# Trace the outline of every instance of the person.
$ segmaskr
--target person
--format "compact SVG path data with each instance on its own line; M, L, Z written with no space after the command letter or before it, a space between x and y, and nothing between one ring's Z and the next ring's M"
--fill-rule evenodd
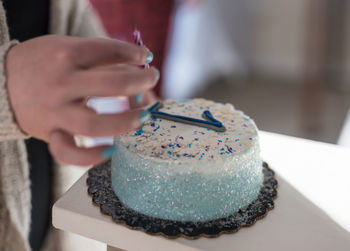
M53 164L49 150L54 158L60 162L78 165L90 165L98 163L109 157L116 149L112 146L101 146L89 148L78 147L74 140L74 135L90 136L95 137L120 135L138 127L151 115L141 107L149 103L147 92L158 82L160 72L153 67L143 70L139 66L151 61L152 53L146 48L123 42L106 38L103 29L84 0L38 0L34 5L31 1L9 0L0 0L0 155L0 250L10 250L23 251L40 249L46 234L50 212L50 169ZM132 100L144 92L144 99L133 108L120 114L99 115L86 106L86 100L92 96L128 96Z

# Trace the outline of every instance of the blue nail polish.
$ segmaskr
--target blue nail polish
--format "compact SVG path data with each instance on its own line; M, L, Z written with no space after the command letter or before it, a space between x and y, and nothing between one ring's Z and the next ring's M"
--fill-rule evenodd
M103 158L107 159L108 158L109 158L115 153L116 149L116 147L114 146L110 146L112 147L109 147L103 150L102 154Z
M142 93L138 93L135 97L135 99L137 103L141 103L142 102L143 94Z
M148 51L146 61L146 63L151 63L153 60L153 53L150 51Z
M151 113L147 110L141 112L139 117L140 121L141 126L142 125L148 120L151 118Z
M156 70L157 78L157 82L159 80L160 76L160 71L158 69L154 69Z

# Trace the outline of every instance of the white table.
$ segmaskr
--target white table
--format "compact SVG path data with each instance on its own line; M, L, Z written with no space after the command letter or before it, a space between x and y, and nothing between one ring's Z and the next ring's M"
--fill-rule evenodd
M189 240L182 238L172 240L157 236L152 236L139 231L131 230L112 221L111 217L101 214L99 208L91 203L91 198L87 193L86 174L70 188L68 192L56 202L53 208L53 224L56 228L74 233L106 243L109 250L120 250L118 248L130 251L137 250L162 250L173 251L184 250L188 251L201 250L261 250L283 250L287 251L304 250L345 250L350 250L350 181L350 149L328 144L265 132L261 132L261 140L262 156L278 174L279 185L275 208L264 218L251 227L242 229L235 234L223 235L213 239L201 238L197 240Z
M350 110L349 110L344 122L344 124L341 133L339 137L338 144L341 145L348 147L350 147Z

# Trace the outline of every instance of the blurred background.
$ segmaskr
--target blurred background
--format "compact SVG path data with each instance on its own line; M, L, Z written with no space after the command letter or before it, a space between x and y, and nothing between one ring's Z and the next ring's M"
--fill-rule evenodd
M153 63L161 72L161 79L154 91L162 98L185 98L202 97L221 102L231 103L254 119L259 129L279 133L346 146L350 147L350 15L350 1L341 0L158 0L90 0L92 6L98 14L110 37L132 42L134 25L141 31L144 42L155 55ZM61 231L60 234L65 241L61 250L77 250L74 245L79 241L80 245L79 250L106 250L103 244ZM70 172L62 171L61 175L66 184L62 191L66 190L86 170L72 167ZM105 111L104 107L111 108L107 100L97 100L92 106Z
M350 7L349 1L341 0L195 0L90 0L111 37L131 41L134 24L141 31L144 42L154 53L155 57L153 64L161 70L161 82L156 88L157 94L164 98L183 98L202 97L221 102L229 102L253 118L260 129L300 137L332 143L338 143L350 146L349 117L350 97L350 18L348 14Z

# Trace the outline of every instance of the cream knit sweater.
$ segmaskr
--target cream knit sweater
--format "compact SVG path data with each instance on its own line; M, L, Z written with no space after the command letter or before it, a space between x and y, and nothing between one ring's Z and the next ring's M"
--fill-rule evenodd
M27 135L23 134L16 124L8 98L6 86L6 71L5 67L6 55L9 48L17 43L14 41L9 41L9 37L5 13L0 0L0 251L23 251L30 250L28 240L28 236L30 228L30 221L31 199L29 174L26 150L23 140ZM50 27L50 34L57 34L90 37L96 37L105 36L102 27L93 14L85 0L51 0Z

